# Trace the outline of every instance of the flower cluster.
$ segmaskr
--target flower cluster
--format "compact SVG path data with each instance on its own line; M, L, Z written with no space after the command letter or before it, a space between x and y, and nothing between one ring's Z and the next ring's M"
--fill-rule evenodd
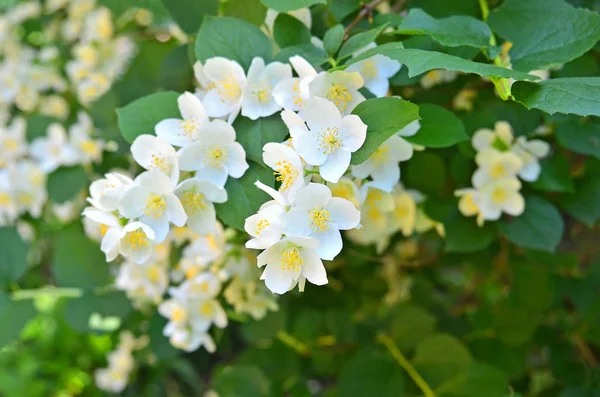
M136 339L130 332L126 331L121 333L120 338L120 342L116 349L107 355L108 367L96 370L95 375L96 385L102 390L113 393L119 393L123 391L128 383L130 375L134 368L135 362L132 354L134 350L138 350L147 344L147 338L142 338Z
M88 105L107 91L118 76L122 73L135 52L135 46L132 40L125 36L116 36L111 14L107 8L96 5L95 0L49 0L43 3L36 1L23 2L12 8L4 15L0 16L0 110L7 111L14 105L21 111L29 113L36 112L63 120L69 116L70 108L67 98L74 94L82 105ZM41 32L26 32L25 23L35 19L43 19ZM61 56L63 47L68 47L70 58L65 62Z
M459 198L459 209L466 217L477 216L477 224L481 225L486 221L498 220L504 212L515 217L521 215L525 208L525 202L520 190L522 185L519 179L529 182L533 182L537 180L541 171L540 165L538 160L548 155L550 150L549 144L541 140L528 140L522 136L514 138L513 131L509 123L502 121L496 123L494 130L482 129L476 131L472 138L472 144L477 153L475 158L478 168L472 178L473 188L459 189L455 193Z

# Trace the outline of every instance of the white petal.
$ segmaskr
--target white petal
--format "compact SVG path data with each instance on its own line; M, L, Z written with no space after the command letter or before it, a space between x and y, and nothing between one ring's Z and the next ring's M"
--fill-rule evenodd
M480 151L490 147L495 139L495 134L493 130L487 129L480 129L475 132L472 138L472 145L475 150Z
M204 167L203 161L204 155L205 146L201 141L196 141L184 147L177 152L177 155L180 169L183 171L194 171Z
M227 169L226 167L220 168L213 168L208 167L200 169L196 172L195 177L199 179L205 180L211 182L219 187L224 187L226 183L228 175Z
M389 146L391 155L395 160L395 162L402 161L406 161L412 158L414 150L412 145L402 138L396 135L394 135L388 139L385 143Z
M377 182L378 186L383 190L390 192L400 179L400 167L395 163L384 163L382 166L375 168L371 174L373 180Z
M379 72L383 77L390 78L400 71L402 65L397 61L380 54L373 56L379 68Z
M324 266L321 260L318 256L316 252L312 250L303 250L302 254L304 262L302 266L302 275L310 282L315 285L324 285L328 283L326 271Z
M300 78L309 77L313 77L317 75L317 71L314 69L310 63L300 56L294 56L289 59L289 61Z
M315 183L310 183L298 191L295 200L295 205L306 210L309 210L315 207L326 207L332 196L331 190L326 185Z
M290 209L283 217L282 222L282 229L283 233L290 237L311 237L310 218L309 214L307 210L295 207Z
M360 221L361 213L350 201L342 198L334 197L330 199L327 208L330 213L331 222L335 224L341 230L349 230L357 227Z
M337 183L338 181L344 174L347 171L350 164L351 154L349 151L344 148L340 148L333 153L328 156L326 162L321 165L319 170L322 178L328 182Z
M268 264L262 276L268 289L275 293L279 294L283 294L289 290L294 281L298 275L296 272L288 270L282 270L280 264Z
M168 217L166 214L157 218L152 216L148 216L144 215L140 217L140 222L142 222L153 230L155 234L155 243L159 244L164 241L169 231L169 222Z
M300 127L294 127L291 131L293 146L301 157L310 165L322 165L327 159L327 155L319 150L319 144L316 132L301 129Z
M246 160L246 154L244 149L240 143L236 142L232 142L228 147L228 156L227 163L228 171L229 175L235 178L239 178L244 175L249 166Z
M306 130L307 128L303 120L293 111L285 109L280 114L282 119L290 131L293 127L298 127L302 128Z
M125 217L130 219L139 217L144 213L145 205L145 201L146 191L140 187L137 186L132 188L125 192L119 201L119 211L121 215Z
M340 128L342 125L342 118L340 113L336 106L331 102L323 98L315 97L308 100L305 107L299 112L299 115L306 123L311 131L312 129L316 134L321 128L335 127Z
M341 252L343 245L341 235L339 230L335 224L330 224L328 230L321 232L314 233L314 237L321 242L321 246L317 247L315 250L321 259L328 260L332 260Z
M185 225L187 218L185 211L180 201L175 194L171 194L173 193L167 195L165 199L167 207L167 211L170 222L179 227L183 227Z
M238 98L228 99L224 99L219 93L217 89L210 89L205 95L203 101L207 114L211 117L223 117L229 115L236 107L238 103Z
M365 85L368 90L374 95L379 98L387 96L389 88L389 83L388 78L381 75L378 75L373 78L365 80Z
M195 119L202 122L208 121L208 116L204 107L204 106L197 97L192 94L188 92L186 92L178 97L178 104L180 112L183 118L187 120L191 119Z
M216 215L213 203L206 203L206 207L202 210L196 212L188 216L186 224L193 232L201 235L205 235L213 230L216 220Z
M166 119L159 122L155 127L155 132L158 137L163 139L173 146L181 147L189 144L190 140L188 136L181 128L182 120L176 119Z
M419 119L409 123L409 124L399 131L396 134L402 137L413 136L420 130L421 126Z
M264 60L260 57L254 57L249 68L247 78L250 84L257 83L261 75L265 68L265 64Z
M520 170L518 174L520 178L524 180L529 182L533 182L537 180L541 172L541 164L537 161L532 161L527 164Z
M521 215L524 211L525 207L525 202L523 196L519 193L515 193L504 203L503 210L507 213L513 216L517 216Z
M355 152L364 144L366 137L367 127L358 116L354 115L343 116L342 123L342 136L343 146L351 152Z

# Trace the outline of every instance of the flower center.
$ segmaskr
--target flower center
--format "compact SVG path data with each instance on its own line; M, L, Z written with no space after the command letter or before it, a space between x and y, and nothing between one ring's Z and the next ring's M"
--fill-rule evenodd
M181 202L184 208L185 212L189 215L193 215L197 212L205 209L206 205L203 194L195 191L186 191L181 197Z
M241 95L241 89L238 83L235 78L231 74L222 80L216 83L218 93L221 97L221 101L224 102L230 101L235 99Z
M255 85L253 91L255 102L259 104L266 104L272 101L272 97L271 93L272 87L266 82L259 85Z
M187 279L191 279L195 277L199 272L200 270L199 268L194 266L195 267L191 267L185 271L185 275Z
M10 205L12 201L10 195L6 193L0 193L0 206L2 207L6 207Z
M147 271L147 277L150 282L154 284L157 284L160 280L160 272L157 266L151 266Z
M172 312L171 318L173 322L179 322L185 319L186 314L185 310L180 307L175 307Z
M372 160L375 167L380 167L386 163L390 160L390 150L389 146L385 145L383 145L376 149L376 150L371 157Z
M314 232L322 232L326 231L330 229L329 223L331 220L329 211L322 207L314 207L309 213L310 218L309 225Z
M260 235L260 234L263 230L269 226L270 226L270 222L266 219L263 219L259 221L257 225L256 235Z
M146 235L141 228L127 233L125 237L125 241L134 251L147 246L149 241Z
M185 134L190 140L195 138L195 136L197 133L200 127L200 120L193 118L192 119L188 119L180 121L180 127Z
M340 111L343 111L347 107L347 103L352 100L352 96L345 85L337 83L335 83L327 90L326 98L333 102L337 106Z
M305 105L304 101L302 98L300 94L300 79L296 79L292 88L292 100L293 98L295 106L304 107Z
M498 205L503 203L508 197L508 195L506 191L502 188L498 187L493 190L491 197L493 202Z
M162 216L166 210L166 203L162 197L158 195L151 193L146 199L145 215L153 217L156 219Z
M8 139L5 139L2 146L5 150L9 152L16 151L19 147L19 143L16 139L10 138L6 138Z
M21 193L20 195L19 193L18 199L22 205L26 206L30 206L33 202L33 195L29 193Z
M162 171L164 173L170 173L171 168L169 163L166 158L158 154L152 154L150 161L149 167L147 168L152 169L158 169Z
M491 167L490 172L490 176L495 179L497 179L502 177L506 175L507 173L506 167L501 163L496 163Z
M227 149L223 147L214 145L205 149L205 155L204 164L209 167L214 168L220 169L226 164L227 158Z
M339 148L342 146L342 142L341 135L337 127L327 127L320 131L319 143L319 147L323 153L328 155L335 152Z
M276 180L282 183L280 189L282 192L286 190L294 183L297 178L299 174L298 170L292 166L291 162L285 160L274 163L276 167L275 170L274 175L276 175Z
M100 227L100 233L103 238L106 234L109 228L109 226L104 224L100 224L99 229Z
M90 156L96 156L96 155L98 151L98 146L91 140L86 140L80 143L80 149L85 153Z
M288 248L282 253L281 266L281 270L292 270L296 272L300 272L301 267L304 262L299 250L296 246L293 245Z
M200 314L206 317L208 317L212 316L214 312L213 307L210 302L206 302L202 304L200 308Z
M366 80L371 79L377 76L378 72L377 66L375 61L373 59L369 59L365 61L364 62L361 71L364 79Z

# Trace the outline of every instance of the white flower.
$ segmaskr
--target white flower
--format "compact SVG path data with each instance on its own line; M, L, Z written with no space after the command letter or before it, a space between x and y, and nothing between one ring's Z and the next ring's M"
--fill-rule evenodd
M179 199L187 215L187 226L194 232L198 234L204 234L208 233L214 229L216 221L216 215L213 203L223 203L227 201L227 191L211 182L202 180L195 178L190 178L181 183L176 189L175 193Z
M150 135L141 135L136 138L131 146L131 152L134 159L141 167L147 170L157 169L161 171L169 177L174 186L178 183L180 174L177 155L175 150L166 140Z
M16 203L19 212L22 213L27 211L35 218L41 217L42 208L47 199L46 182L46 175L37 163L29 160L23 160L18 162L14 168L10 169Z
M171 298L162 302L158 307L158 311L163 317L167 318L172 325L170 327L180 327L185 325L189 321L190 315L189 310L187 304L182 298L178 297L176 298Z
M179 110L183 119L164 119L155 126L156 135L174 146L183 147L197 140L202 136L204 127L208 122L208 116L204 106L197 97L187 91L178 97L178 102Z
M402 65L398 62L382 55L376 55L367 59L355 63L344 69L349 72L358 72L363 79L364 85L371 93L377 97L382 97L386 96L389 89L389 78L393 77L400 69ZM376 47L376 43L372 43L352 55L356 57L368 50Z
M547 142L540 140L528 140L522 136L517 138L511 149L512 152L519 157L522 163L522 166L518 173L519 177L524 180L529 182L533 182L537 180L541 172L541 168L538 159L545 157L550 153L550 146Z
M278 105L283 108L295 111L300 111L306 104L306 100L310 99L309 84L316 75L317 77L317 71L303 58L299 56L294 56L289 58L289 60L299 77L292 78L282 81L276 85L273 91L273 96Z
M248 72L247 83L247 88L243 97L241 114L253 120L263 117L269 116L280 110L281 106L276 102L273 96L273 89L280 82L291 79L292 75L291 68L289 65L278 62L273 62L266 66L263 59L259 57L255 57L252 62Z
M521 185L520 181L516 178L503 178L486 184L479 189L477 195L473 199L480 212L483 219L488 220L498 220L503 212L513 216L517 216L523 213L525 207L525 203L523 197L519 192Z
M117 368L116 369L110 368L102 368L94 371L94 377L96 385L99 389L109 392L114 393L120 393L125 390L129 380L129 373L124 372Z
M138 264L126 261L120 265L118 276L115 281L115 285L118 289L126 292L128 297L134 301L139 300L143 301L148 300L154 302L160 302L164 293L166 292L169 282L167 267L163 263L157 262L146 264Z
M201 331L199 332L207 331L210 327L213 324L220 328L224 328L228 325L227 315L219 302L213 298L209 298L207 299L193 299L191 303L191 316L190 323L195 331Z
M214 298L218 295L221 290L221 280L213 274L209 272L204 272L196 276L183 282L178 288L171 288L169 292L171 296L183 299L197 299L206 300Z
M247 233L254 238L245 243L247 248L260 249L265 249L282 239L281 238L283 233L282 228L282 217L287 211L288 203L284 196L273 189L257 181L255 185L262 190L271 195L274 199L263 204L260 208L257 214L248 217L245 221L244 228Z
M197 171L196 175L198 178L207 180L222 188L225 185L228 175L234 178L240 178L249 167L245 159L246 155L244 148L236 141L236 133L232 126L221 120L214 120L205 126L202 140L193 143L181 149L178 153L180 169L184 171Z
M0 170L0 226L8 225L14 222L18 216L18 208L16 198L14 195L13 185L9 176L9 173L5 170Z
M140 222L132 222L128 224L121 230L119 242L119 252L126 258L138 264L143 264L152 256L155 239L155 233L150 227Z
M297 153L291 148L284 144L271 142L264 145L263 150L263 160L267 166L271 167L275 172L276 178L281 184L279 191L284 194L292 200L296 192L305 185L304 175L304 171L301 160ZM286 112L285 110L282 114Z
M312 25L312 20L311 13L309 8L302 8L290 11L285 13L292 16L300 21L310 30ZM279 14L278 12L272 9L268 9L265 19L265 24L270 32L273 32L273 27L276 19Z
M38 160L43 170L49 173L55 170L62 165L74 165L77 160L77 156L74 150L68 143L66 132L63 126L54 122L48 128L48 132L46 137L35 138L31 144L30 152L31 156Z
M197 236L183 251L183 257L191 259L202 268L206 267L210 263L219 259L225 252L226 241L223 228L219 222L216 222L214 228L211 232L201 236Z
M367 127L357 115L350 115L342 117L339 111L333 103L322 98L311 98L304 109L300 111L299 116L309 126L293 126L290 130L294 147L300 155L308 164L321 166L319 170L321 177L329 182L337 182L341 176L345 173L349 166L352 153L358 150L363 144L366 138Z
M84 164L92 162L98 163L101 159L104 148L104 141L91 139L90 134L93 130L93 126L91 118L83 112L78 113L78 120L69 130L69 142L74 151L77 158L77 162Z
M137 218L143 223L152 229L155 235L155 243L161 243L167 236L169 229L169 222L180 227L186 223L187 216L183 207L177 196L174 193L174 188L170 180L163 172L156 170L151 170L140 174L136 179L136 185L130 188L123 196L119 202L119 212L125 217L130 219Z
M416 134L420 129L421 125L419 120L415 120L396 133L397 136L404 137L412 136Z
M209 82L208 88L203 100L204 105L209 116L218 118L228 116L228 122L233 123L241 108L244 95L248 85L243 68L237 62L221 57L215 57L207 60L203 67L204 74Z
M480 151L492 147L492 145L501 146L501 149L508 149L511 145L514 139L512 127L506 121L500 121L495 123L495 129L491 130L486 128L480 129L475 132L472 138L472 145L475 150Z
M325 268L321 260L315 250L320 244L315 238L292 237L287 237L272 245L257 257L258 265L260 267L266 266L261 278L273 293L282 294L290 290L303 277L313 284L318 285L323 285L328 282Z
M352 166L352 175L357 178L364 179L370 176L381 188L390 192L400 179L400 171L399 162L406 161L412 157L413 153L413 149L411 145L397 135L392 135L388 140L383 143L367 160L360 164Z
M392 193L392 197L394 201L394 209L391 214L389 219L388 228L392 234L401 230L402 235L406 237L412 235L415 230L417 211L417 203L411 192L404 190L400 183L395 187Z
M390 233L390 219L393 215L393 211L395 207L394 199L391 193L378 188L376 184L372 182L367 182L360 187L361 204L359 208L361 215L361 229L350 230L347 235L354 240L362 244L376 244L378 253L387 246Z
M213 353L216 349L215 342L209 334L205 332L199 332L186 328L169 327L169 323L165 329L164 334L169 337L172 345L187 352L191 352L196 350L203 345L209 353Z
M427 73L423 77L420 81L421 86L426 90L431 88L436 85L453 81L457 78L459 73L456 71L450 71L442 69L437 70L433 70Z
M522 166L522 163L518 156L511 152L501 152L493 148L488 148L477 153L476 158L476 162L479 168L473 175L472 182L475 187L480 187L482 186L490 181L506 178L510 178L516 176Z
M24 119L20 117L16 117L13 121L11 125L6 127L0 127L0 151L2 155L0 159L0 168L4 167L8 164L26 155L28 150L28 147L25 134L26 132L26 123Z
M459 201L458 206L459 210L464 216L468 217L477 216L477 221L478 225L482 225L484 220L481 214L480 209L477 203L479 200L479 194L478 190L470 188L463 189L459 189L454 192L455 196L459 197Z
M355 205L358 208L360 200L358 187L356 185L350 178L346 177L341 177L337 183L332 183L328 182L327 185L330 189L333 197L339 197L345 199L349 201Z
M309 90L311 97L318 97L325 98L334 103L341 113L345 115L349 115L357 105L365 100L364 96L357 91L363 86L363 80L360 74L356 72L336 71L332 72L321 72L309 82Z
M283 216L283 231L286 236L303 237L313 237L322 244L314 250L322 259L333 260L341 251L343 245L340 230L348 230L357 227L360 221L360 213L351 202L342 198L333 197L328 187L321 184L311 183L298 191L293 207Z
M118 208L119 201L124 193L134 185L133 180L127 176L116 172L106 174L104 179L100 179L93 182L90 186L90 193L91 197L87 199L90 204L99 209L108 212L116 211Z

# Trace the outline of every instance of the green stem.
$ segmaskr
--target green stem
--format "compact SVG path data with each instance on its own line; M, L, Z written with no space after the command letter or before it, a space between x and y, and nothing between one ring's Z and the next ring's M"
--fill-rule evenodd
M435 397L435 393L426 382L414 367L405 357L390 337L384 334L378 334L377 339L380 343L384 344L390 353L397 362L407 373L424 394L425 397Z
M56 298L62 297L77 298L83 296L83 290L76 288L64 288L46 287L37 289L21 290L12 293L12 300L21 300L34 299L43 296L55 297Z
M278 340L285 344L300 354L304 356L309 355L310 351L308 347L303 343L288 333L284 331L279 331L276 336Z
M487 0L479 0L479 4L482 12L482 18L484 22L488 22L487 21L489 14L489 8L487 2Z

